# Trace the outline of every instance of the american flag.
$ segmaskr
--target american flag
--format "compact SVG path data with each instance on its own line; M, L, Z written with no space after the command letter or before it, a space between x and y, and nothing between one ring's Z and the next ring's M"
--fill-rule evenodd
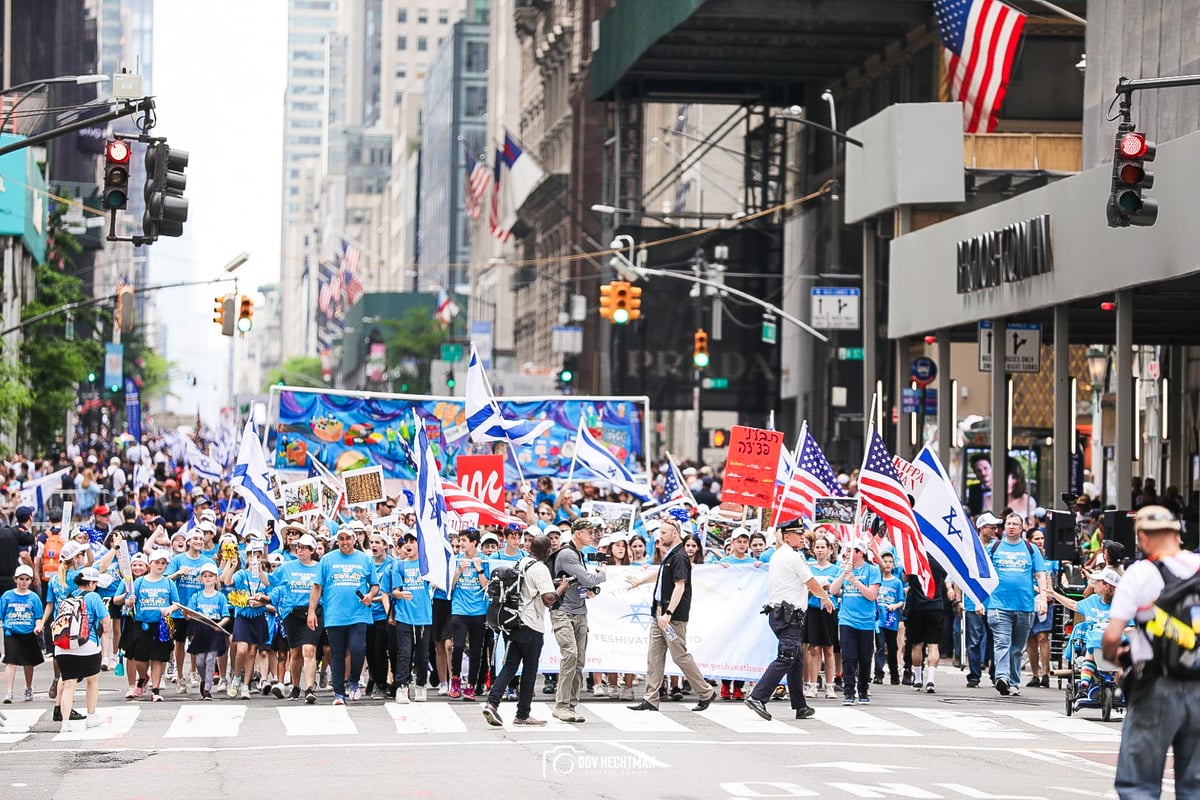
M869 444L859 476L859 493L862 503L885 521L894 544L899 550L906 571L918 576L928 597L934 596L934 580L912 506L896 471L892 456L871 424L868 435Z
M968 133L987 132L994 130L997 124L997 113L1002 104L1015 55L1027 16L996 0L934 0L935 12L944 53L951 96L964 104L964 131Z
M499 203L499 194L501 190L501 168L503 157L503 151L498 148L496 152L494 165L493 165L489 212L489 230L493 236L503 242L507 242L511 237L511 232L504 227L501 221Z
M528 524L519 518L499 511L476 498L454 482L443 478L440 485L447 508L461 517L471 514L478 514L479 524L504 526L517 525L524 529Z
M488 171L485 163L476 158L468 149L465 151L466 159L465 210L470 219L480 219L482 215L482 201L491 185L492 179L491 175Z
M318 275L318 311L328 317L337 311L340 298L341 287L335 281L334 269L331 265L321 264Z
M808 431L806 426L801 438L801 444L790 476L778 500L776 519L792 519L798 517L813 518L815 498L826 496L845 496L844 492L819 446Z
M358 273L361 262L361 250L347 239L342 239L343 251L341 265L341 274L345 299L345 306L348 308L354 305L363 294L365 290L358 277Z
M664 504L682 500L690 502L693 507L697 504L690 489L684 481L671 455L667 452L668 468L664 478Z

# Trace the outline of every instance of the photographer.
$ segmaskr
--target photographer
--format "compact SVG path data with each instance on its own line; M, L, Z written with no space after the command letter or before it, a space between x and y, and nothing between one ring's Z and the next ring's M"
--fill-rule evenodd
M603 519L580 516L571 525L571 540L554 553L550 560L551 574L555 581L565 577L573 583L550 613L552 628L561 653L561 662L553 716L563 722L582 722L586 720L577 711L580 693L583 687L583 668L585 663L588 631L585 599L599 592L597 588L606 579L603 571L591 572L584 565L581 550L586 547L593 546L597 536L602 531Z

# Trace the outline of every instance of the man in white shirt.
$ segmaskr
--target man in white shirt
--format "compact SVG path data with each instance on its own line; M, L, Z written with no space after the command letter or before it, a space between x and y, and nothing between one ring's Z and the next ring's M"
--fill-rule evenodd
M1175 797L1200 797L1200 681L1194 668L1189 675L1171 674L1149 633L1157 636L1160 645L1172 637L1160 625L1167 612L1157 605L1170 577L1172 589L1200 572L1200 556L1181 547L1179 522L1166 507L1150 505L1139 509L1135 518L1137 545L1146 557L1129 566L1113 596L1108 626L1101 641L1104 658L1115 663L1132 662L1132 681L1116 772L1115 789L1122 800L1160 797L1167 748L1174 750ZM1179 626L1185 634L1191 634L1194 614L1200 606L1192 605L1192 617ZM1136 622L1138 627L1129 633L1129 646L1121 644L1128 623Z
M766 707L783 677L787 677L790 696L796 719L807 719L815 714L814 709L807 705L802 691L804 666L802 635L804 628L804 614L811 593L819 599L823 610L831 613L835 607L822 585L814 578L800 549L804 543L804 528L801 520L795 519L780 524L778 530L783 542L769 561L768 585L769 589L768 606L764 609L770 626L778 640L777 658L768 666L745 703L763 719L770 720L771 716Z

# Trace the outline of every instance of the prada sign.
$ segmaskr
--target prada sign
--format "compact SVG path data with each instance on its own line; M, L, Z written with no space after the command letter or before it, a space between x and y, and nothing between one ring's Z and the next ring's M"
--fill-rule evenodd
M1051 240L1050 214L1043 215L968 239L960 241L957 246L957 294L964 294L987 288L1000 286L1002 282L1014 282L1051 272L1053 268Z

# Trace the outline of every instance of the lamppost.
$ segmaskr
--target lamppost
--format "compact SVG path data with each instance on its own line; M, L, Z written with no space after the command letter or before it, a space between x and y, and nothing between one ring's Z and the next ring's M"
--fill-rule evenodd
M1107 462L1104 457L1103 436L1103 415L1102 404L1107 388L1110 360L1108 348L1090 347L1087 354L1087 365L1092 388L1092 447L1091 460L1093 471L1093 481L1096 477L1096 471L1100 470L1101 498L1102 504L1107 504Z
M9 106L0 124L0 131L6 129L13 113L19 105L31 96L43 88L51 84L73 83L77 85L97 84L108 80L108 76L102 75L88 74L90 75L68 75L29 81L12 86L0 91L0 96L4 96L18 92L25 92Z

